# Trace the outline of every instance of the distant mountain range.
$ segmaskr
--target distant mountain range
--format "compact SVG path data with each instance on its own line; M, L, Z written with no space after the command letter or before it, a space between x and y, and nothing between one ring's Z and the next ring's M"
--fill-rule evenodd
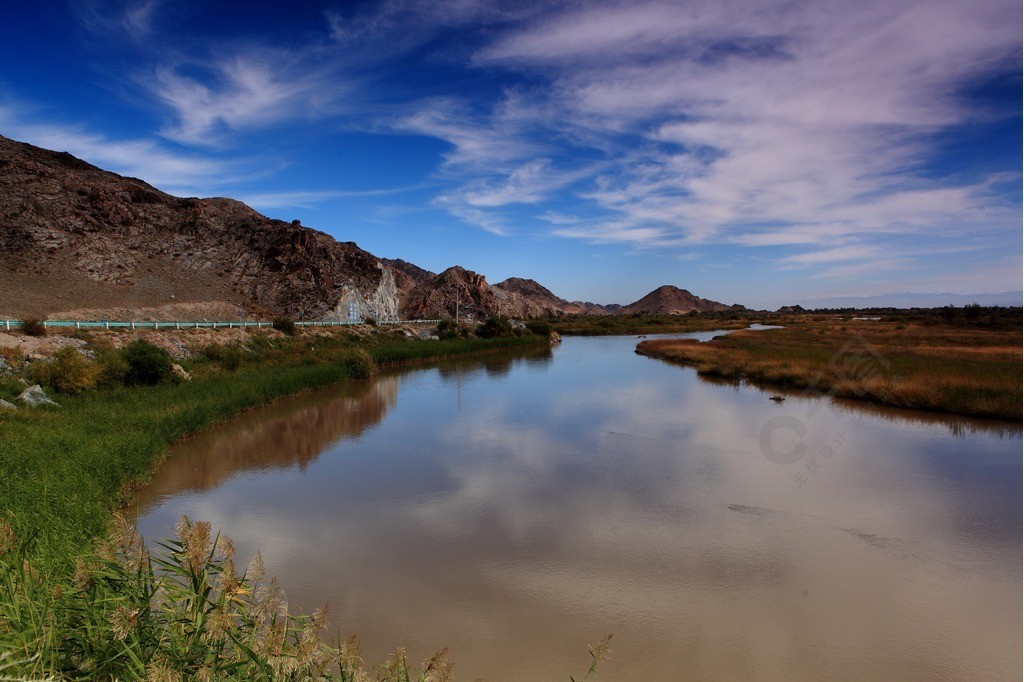
M956 294L952 293L915 293L909 292L893 293L869 296L848 296L801 300L799 304L808 309L869 308L925 308L942 307L950 305L957 307L974 304L985 306L1021 306L1024 293L1020 290L996 293Z
M491 286L483 275L455 266L437 275L406 261L377 258L351 242L339 242L321 231L265 217L239 201L223 198L176 198L141 181L102 170L65 152L50 151L0 136L0 307L0 317L116 318L127 314L139 319L173 316L182 319L223 318L225 310L247 316L287 315L307 319L346 319L351 316L383 318L456 318L477 321L493 315L524 317L559 314L601 315L612 313L684 314L692 311L723 310L729 307L671 286L663 286L626 306L564 301L534 280L511 278Z

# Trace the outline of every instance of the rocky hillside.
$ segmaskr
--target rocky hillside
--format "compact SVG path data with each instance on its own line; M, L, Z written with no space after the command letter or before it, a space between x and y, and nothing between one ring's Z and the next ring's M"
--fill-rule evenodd
M436 276L417 285L408 293L402 312L407 319L439 319L448 318L463 321L481 321L491 316L503 314L500 297L486 281L484 276L455 265Z
M66 153L47 150L0 137L0 317L49 317L53 319L231 319L240 311L247 316L285 315L307 319L348 319L350 312L379 319L456 318L479 321L496 314L516 318L565 314L599 315L617 313L675 314L727 308L669 285L628 306L565 301L533 280L514 277L490 286L483 275L455 266L437 275L401 259L379 259L350 242L339 242L327 234L300 225L267 218L242 203L226 198L176 198L139 180L104 171Z
M589 314L604 314L603 307L592 304L570 302L556 296L549 290L534 280L514 277L494 285L499 290L507 294L509 298L521 298L519 305L522 309L518 316L525 317L547 316L563 314L582 314L585 306L593 306L600 311Z
M431 280L438 275L401 259L381 259L382 263L391 270L395 280L398 293L398 307L400 311L404 310L407 303L409 294L414 288Z
M249 314L287 314L308 319L347 318L351 304L362 315L384 318L397 316L397 287L392 271L353 243L340 243L326 234L292 223L273 220L232 199L175 198L139 180L108 173L68 154L49 151L0 137L0 272L0 314L16 316L71 314L80 309L152 308L185 303L239 306Z
M447 318L469 321L480 321L494 315L516 318L525 318L564 315L603 315L622 306L602 306L592 303L570 302L558 297L545 287L533 280L513 277L494 285L487 283L485 276L455 265L438 275L422 281L405 295L401 313L409 319L424 318L428 319Z
M729 309L727 305L695 296L688 291L669 285L663 285L637 301L621 308L619 314L664 314L673 315L697 312L717 311Z

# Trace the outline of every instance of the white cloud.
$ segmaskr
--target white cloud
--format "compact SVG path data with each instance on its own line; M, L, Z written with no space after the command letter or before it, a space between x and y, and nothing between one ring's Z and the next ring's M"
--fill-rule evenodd
M173 112L174 120L162 133L170 139L187 144L204 146L217 144L225 130L240 130L264 127L284 121L313 117L317 114L318 104L327 90L329 99L335 100L344 94L345 86L335 78L330 78L323 68L317 69L288 53L270 54L245 51L204 66L205 79L184 72L188 66L194 72L196 65L187 63L157 67L153 79L144 85Z
M161 4L160 0L146 0L137 4L126 6L124 12L124 25L130 35L135 39L140 40L153 33L155 16Z
M245 194L238 196L239 200L255 208L312 208L324 202L342 198L379 196L390 195L406 191L410 188L399 188L395 189L354 191L350 190L299 190L267 193Z
M0 103L0 126L6 134L19 140L44 148L68 152L103 168L126 176L139 178L170 194L207 196L226 185L255 177L248 164L241 160L225 161L201 154L171 151L153 139L118 139L74 125L36 123L37 115L26 106Z
M153 35L157 18L164 5L164 0L82 0L71 4L71 8L78 18L81 25L86 31L103 40L109 40L124 37L136 43L141 43Z
M608 159L591 177L591 187L575 196L606 212L606 217L553 227L556 235L600 242L633 240L648 246L699 243L830 246L865 260L873 254L874 242L865 243L859 256L847 242L902 233L952 238L968 223L978 232L1005 231L1019 224L1019 207L994 204L985 179L953 187L913 173L932 153L932 136L952 125L969 123L983 113L953 96L966 80L1018 62L1021 37L1019 8L998 0L940 2L726 2L699 0L682 3L657 0L643 3L596 2L567 5L554 16L518 26L475 53L476 66L528 74L535 83L528 108L511 93L490 114L466 116L450 101L442 129L419 126L419 132L441 136L456 145L448 171L465 182L464 191L448 193L469 203L518 195L513 159L524 169L583 150L600 150ZM520 194L536 201L547 195L539 182ZM471 160L472 173L459 173L459 162ZM473 189L490 186L490 195Z
M799 254L782 259L785 264L800 265L825 264L869 258L874 258L878 256L878 249L872 246L852 245Z

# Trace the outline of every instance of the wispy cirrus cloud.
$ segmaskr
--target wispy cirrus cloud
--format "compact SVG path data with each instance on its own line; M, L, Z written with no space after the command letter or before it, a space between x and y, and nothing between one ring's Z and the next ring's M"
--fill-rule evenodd
M102 167L126 176L143 178L148 182L171 194L208 196L227 186L258 177L251 159L224 160L199 153L185 152L169 149L156 140L149 138L115 138L80 125L55 123L39 123L39 114L31 106L8 101L0 103L0 128L6 134L26 142L45 148L68 152Z
M239 200L255 208L312 208L325 202L344 198L386 196L393 195L408 191L415 188L398 188L371 190L302 190L266 193L243 194L238 197Z
M90 33L104 40L110 40L124 37L135 43L140 43L153 35L159 14L165 9L167 3L163 0L82 0L71 4L71 8L77 15L80 25Z
M103 62L103 85L145 114L154 136L124 141L111 132L91 140L88 126L56 131L78 147L56 144L126 170L132 155L143 157L127 171L171 187L224 186L219 174L237 176L239 165L224 159L246 148L274 149L278 170L297 159L278 134L295 134L307 147L303 152L328 163L344 157L333 148L358 137L344 163L361 161L362 149L395 154L406 135L443 141L446 147L415 139L418 157L407 165L430 178L429 207L497 235L516 236L533 230L561 238L563 243L620 244L620 252L697 252L749 257L788 275L854 277L877 271L882 263L913 269L932 253L960 245L968 234L996 249L998 244L1020 243L1019 173L1002 163L952 171L941 141L999 120L1020 117L1020 103L983 103L966 90L996 75L1020 77L1021 11L1005 0L555 0L496 3L487 0L381 0L373 3L325 4L277 34L268 17L291 21L292 12L221 25L231 13L194 4L181 9L162 0L83 0L74 7L80 22L116 59ZM308 208L344 197L321 178L237 192L251 203L267 208ZM212 19L209 28L183 25L183 11ZM310 152L320 134L332 141Z
M346 89L343 79L328 75L329 67L315 66L288 53L275 54L261 49L258 54L249 50L202 64L186 62L157 66L152 78L145 79L145 87L171 111L171 121L162 132L165 137L184 144L216 147L225 133L263 128L286 121L315 118L326 104L336 102L345 95ZM194 75L198 69L203 76Z
M958 95L968 80L1016 67L1021 43L1019 9L995 0L932 3L892 2L662 2L639 3L596 2L567 5L540 20L514 26L475 53L476 67L530 75L533 103L514 128L498 103L491 119L445 116L445 130L420 130L450 140L475 129L503 131L496 149L507 150L518 140L538 148L536 158L520 157L523 165L584 150L599 150L606 162L571 196L605 212L605 216L552 227L555 235L601 242L624 241L653 247L706 243L809 246L814 248L784 264L825 264L822 253L868 261L877 245L850 246L848 242L895 234L927 234L932 238L954 237L968 223L978 232L1011 230L1019 221L1019 207L993 200L986 177L958 185L928 177L919 169L932 158L936 134L990 115ZM479 145L473 148L473 174L465 174L464 203L480 199L469 189L483 182L514 184L508 156ZM618 140L629 136L629 152L622 152ZM532 197L545 196L539 185Z

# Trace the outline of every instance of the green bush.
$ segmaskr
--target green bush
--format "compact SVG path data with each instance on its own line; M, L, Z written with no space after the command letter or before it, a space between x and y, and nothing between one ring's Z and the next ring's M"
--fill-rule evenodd
M234 371L240 368L244 363L245 355L243 350L237 346L233 345L210 344L203 349L202 354L205 359L215 362L223 369L229 371Z
M140 339L132 342L121 352L128 366L128 370L124 378L124 384L131 386L139 385L146 386L156 385L162 381L170 379L172 375L171 365L172 361L170 354L165 350L153 344Z
M376 365L369 353L362 348L351 351L342 363L349 371L351 377L359 379L368 378L376 371Z
M289 336L295 336L298 331L298 327L291 318L282 316L274 319L272 323L273 328Z
M51 361L47 363L37 363L32 367L31 376L36 382L45 384L66 395L76 395L84 391L95 387L101 373L101 368L80 353L73 346L67 345L58 350Z
M552 327L548 322L539 320L533 320L526 323L526 326L529 331L536 336L549 337L552 331Z
M452 320L446 319L438 323L437 330L439 339L443 340L461 338L465 337L465 329Z
M22 321L21 330L25 335L37 337L46 335L47 329L44 320L37 318L28 318L23 320Z
M245 356L241 348L233 345L223 346L223 350L219 364L224 370L231 371L238 370L244 363Z
M512 325L507 319L498 317L492 317L487 320L476 329L475 335L480 338L493 338L511 336L515 335Z
M18 379L10 375L0 375L0 398L10 401L22 391L26 387Z
M376 319L372 317L368 317L364 319L364 324L366 324L370 326L377 326L378 323Z
M107 348L96 352L96 362L100 370L97 382L98 386L110 387L124 384L130 367L122 352L111 348Z

